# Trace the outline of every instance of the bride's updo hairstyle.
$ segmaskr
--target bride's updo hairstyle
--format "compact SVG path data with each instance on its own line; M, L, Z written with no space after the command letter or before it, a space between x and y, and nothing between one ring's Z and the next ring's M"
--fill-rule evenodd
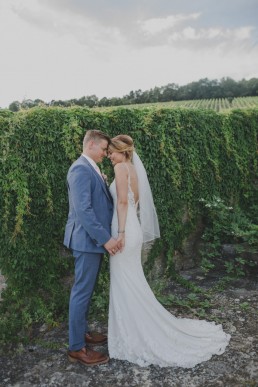
M133 153L134 149L134 145L133 140L130 136L126 135L119 135L111 139L111 142L109 146L109 149L113 152L123 153L125 156L127 160L132 160Z

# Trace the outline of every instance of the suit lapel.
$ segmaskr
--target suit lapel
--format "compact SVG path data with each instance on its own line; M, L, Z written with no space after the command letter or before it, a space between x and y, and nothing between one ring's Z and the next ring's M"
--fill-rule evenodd
M81 156L82 158L92 170L98 180L99 180L104 191L110 201L113 201L113 199L111 195L108 187L106 183L98 173L95 169L89 162L85 157Z
M98 172L94 170L95 174L96 172L97 177L101 183L101 185L103 189L109 200L113 202L113 199L110 193L109 189L107 185L98 173ZM94 169L93 166L92 168Z
M108 186L106 182L104 180L103 183L105 187L105 191L108 195L109 198L112 203L113 201L113 199Z

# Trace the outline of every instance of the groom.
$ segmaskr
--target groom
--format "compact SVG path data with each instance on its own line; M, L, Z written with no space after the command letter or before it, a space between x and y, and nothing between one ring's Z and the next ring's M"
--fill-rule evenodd
M71 362L78 362L88 365L94 365L106 363L110 359L104 354L90 349L85 344L97 345L107 343L107 337L99 333L89 331L87 319L90 302L103 255L107 251L113 256L118 250L117 241L111 237L111 224L113 212L113 205L112 198L97 165L106 156L110 139L105 133L97 130L88 130L83 141L83 153L72 165L68 171L67 180L69 203L69 213L64 236L64 245L72 250L75 261L75 275L74 284L71 291L69 309L69 346L68 357Z

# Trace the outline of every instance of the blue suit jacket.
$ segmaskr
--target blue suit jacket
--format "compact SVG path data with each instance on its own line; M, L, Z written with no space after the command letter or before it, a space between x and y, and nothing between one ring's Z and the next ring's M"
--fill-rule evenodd
M113 202L108 188L100 176L95 170L84 156L80 156L71 166L67 175L67 179L69 202L69 214L65 230L64 243L65 246L74 250L85 252L91 252L102 253L106 251L103 246L111 237L111 224L113 212Z

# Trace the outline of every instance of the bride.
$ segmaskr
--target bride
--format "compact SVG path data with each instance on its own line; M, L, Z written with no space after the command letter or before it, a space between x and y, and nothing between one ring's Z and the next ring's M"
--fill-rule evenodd
M126 135L118 135L112 139L109 149L109 157L114 167L115 178L110 187L110 191L113 197L115 209L112 222L112 235L119 241L119 252L110 258L110 277L111 281L108 329L108 344L109 354L111 358L126 360L141 366L147 366L151 364L159 365L160 367L175 366L190 368L201 362L208 360L214 354L223 354L231 336L223 332L222 326L202 320L198 320L174 317L158 302L146 281L141 263L141 253L142 245L160 236L157 216L148 180L145 169L139 157L134 151L134 146L132 138Z

